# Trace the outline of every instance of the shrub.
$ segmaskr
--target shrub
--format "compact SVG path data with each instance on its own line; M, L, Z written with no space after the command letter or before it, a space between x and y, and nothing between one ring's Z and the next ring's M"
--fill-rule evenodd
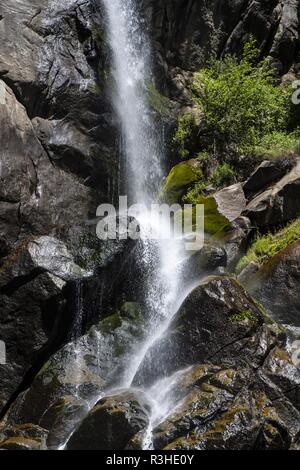
M221 59L212 59L207 67L196 73L193 85L193 93L195 101L204 114L205 123L211 137L211 146L217 151L222 152L228 148L228 144L239 152L250 153L255 146L259 145L263 137L276 131L284 131L287 125L290 108L290 94L285 86L277 86L273 70L266 60L256 62L260 51L256 48L255 40L251 39L245 46L243 54L240 60L235 56L228 55Z
M300 238L300 218L299 218L274 235L270 233L263 236L258 235L255 241L246 254L239 262L236 269L239 274L250 262L256 262L261 264L267 261L295 241Z
M231 165L227 163L222 163L224 164L219 165L214 172L210 178L209 181L210 184L217 188L220 188L229 185L233 183L236 175L236 171L234 169Z
M180 118L178 122L178 126L172 142L174 146L178 147L177 150L182 159L186 159L189 155L189 151L187 150L186 145L188 139L191 135L195 124L195 118L192 114L186 113Z

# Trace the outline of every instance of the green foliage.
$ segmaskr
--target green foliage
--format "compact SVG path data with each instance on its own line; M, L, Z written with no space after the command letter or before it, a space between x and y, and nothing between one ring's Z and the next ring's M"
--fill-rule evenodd
M240 152L251 153L254 147L259 145L264 136L280 130L284 131L287 125L290 106L290 94L286 87L276 85L273 69L269 66L266 59L257 63L259 51L256 47L255 39L251 39L245 46L243 54L240 60L235 56L228 55L221 59L212 59L208 67L196 73L193 88L194 99L197 104L204 114L206 127L211 136L211 146L219 151L226 150L228 144Z
M189 155L189 151L187 150L186 145L188 139L191 135L196 123L195 122L195 118L191 113L187 113L178 119L178 126L175 134L172 141L173 145L178 148L177 149L182 159L186 159Z
M151 81L147 80L145 84L146 84L148 102L152 109L162 116L168 116L170 113L171 105L171 101L166 97L160 94L153 83Z
M279 252L284 249L292 243L300 238L300 217L276 234L258 235L252 246L249 249L246 255L242 257L237 266L236 270L239 274L250 262L257 262L258 264L262 264L270 259Z
M170 172L166 179L159 199L169 204L178 203L181 201L182 196L188 187L202 178L202 171L198 161L196 159L185 162L183 162L173 167Z
M217 189L229 185L233 183L236 176L236 172L232 166L227 163L219 165L213 173L208 179L197 182L187 193L182 199L184 203L189 203L196 204L199 199L203 194L208 186L212 186Z
M219 188L232 184L236 175L236 172L233 167L229 164L225 162L217 167L215 171L213 173L209 180L209 184L213 185L214 187Z
M229 320L232 322L241 322L246 320L250 320L251 322L256 323L258 322L258 318L257 317L252 311L248 310L244 310L242 311L237 313L230 316Z

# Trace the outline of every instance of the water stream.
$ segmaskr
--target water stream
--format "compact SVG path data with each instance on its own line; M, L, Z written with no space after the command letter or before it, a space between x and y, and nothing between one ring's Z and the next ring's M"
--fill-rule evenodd
M122 133L123 151L126 162L126 191L131 203L145 204L149 206L154 201L163 177L163 165L164 157L163 132L158 128L156 121L148 103L148 88L153 79L151 57L151 49L145 21L138 13L138 0L101 0L105 8L107 29L106 33L112 55L112 72L115 85L113 101L119 119ZM144 236L143 262L145 269L151 270L148 284L144 287L147 310L146 326L147 334L143 343L134 351L118 388L129 388L132 384L139 367L153 343L164 335L183 298L187 293L180 292L180 266L184 257L182 241L174 238L154 241ZM177 376L175 375L151 386L146 392L152 405L151 423L145 439L144 448L151 448L151 427L170 412L172 408L168 392ZM139 220L142 232L164 232L164 222L168 231L170 219L158 221L153 219L150 211L146 211Z

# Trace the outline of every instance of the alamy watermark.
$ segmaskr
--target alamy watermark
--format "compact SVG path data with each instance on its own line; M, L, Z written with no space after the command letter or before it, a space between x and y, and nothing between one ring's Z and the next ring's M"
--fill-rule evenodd
M292 101L294 105L299 105L300 103L300 80L295 80L292 84L293 89L295 89L295 91L292 95Z
M184 240L186 250L194 250L203 247L204 243L204 205L200 204L195 205L189 204L182 205L176 204L171 205L153 203L150 209L144 204L135 204L128 207L127 196L120 196L118 210L112 204L102 204L98 207L96 215L100 218L97 224L96 233L98 238L102 240L112 240L119 239L124 240L129 238L134 240L141 239L161 240L180 239Z
M1 80L0 83L0 105L6 103L5 98L6 92L4 83Z

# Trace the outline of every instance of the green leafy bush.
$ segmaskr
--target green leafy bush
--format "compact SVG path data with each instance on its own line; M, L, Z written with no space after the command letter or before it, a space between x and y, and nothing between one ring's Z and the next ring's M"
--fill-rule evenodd
M183 160L189 156L189 152L186 147L186 143L191 134L193 129L195 125L195 118L192 114L186 113L178 120L178 126L172 142L174 146L176 146L180 156Z
M225 163L222 164L218 166L209 179L209 183L213 186L217 188L219 188L232 184L236 175L236 172L234 168L229 164L225 162Z
M290 99L291 95L287 87L277 85L274 76L274 72L266 60L257 63L257 58L259 54L255 40L251 39L245 46L243 54L240 60L235 56L228 55L221 59L212 59L207 67L196 73L193 88L194 100L203 112L206 126L211 136L211 147L218 151L228 150L228 144L239 152L250 153L254 147L259 145L265 135L269 135L276 131L284 131L287 125L290 108Z

